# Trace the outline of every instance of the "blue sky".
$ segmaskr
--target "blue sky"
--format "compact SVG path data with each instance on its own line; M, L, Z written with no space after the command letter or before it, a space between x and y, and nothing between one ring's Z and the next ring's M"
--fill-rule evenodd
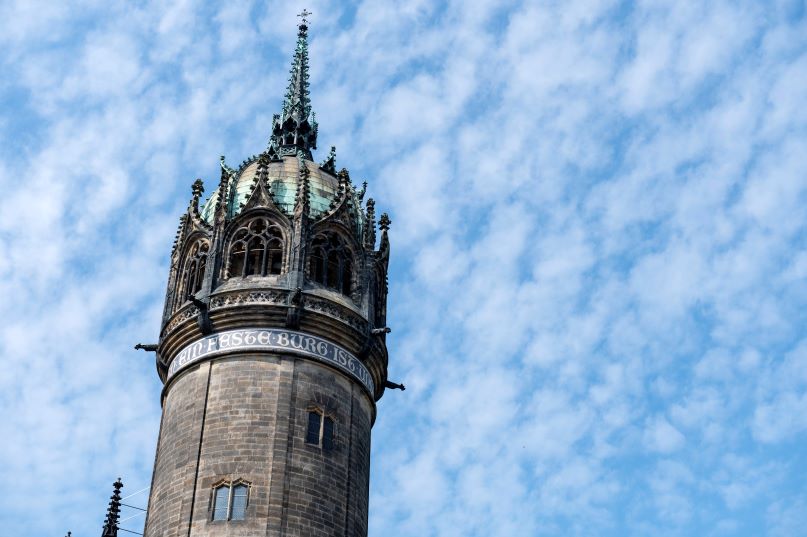
M799 535L807 523L807 111L807 22L803 1L467 1L263 2L51 2L1 1L0 180L0 361L0 478L7 485L0 511L4 534L22 536L98 534L113 480L123 476L125 496L149 485L159 421L159 384L151 356L131 349L157 337L171 243L194 179L202 176L210 193L218 178L219 154L235 164L266 147L271 115L279 110L294 44L298 11L311 9L311 91L320 127L318 161L335 145L338 167L346 166L392 218L390 377L408 388L383 397L373 435L370 536ZM139 531L142 517L122 524ZM128 501L144 506L143 492Z

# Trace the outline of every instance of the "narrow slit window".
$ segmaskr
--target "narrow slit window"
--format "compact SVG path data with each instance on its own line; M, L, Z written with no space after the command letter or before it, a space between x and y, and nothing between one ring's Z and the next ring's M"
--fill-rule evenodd
M321 424L321 415L317 412L311 411L308 415L308 426L306 438L306 443L317 445L319 445L320 430Z

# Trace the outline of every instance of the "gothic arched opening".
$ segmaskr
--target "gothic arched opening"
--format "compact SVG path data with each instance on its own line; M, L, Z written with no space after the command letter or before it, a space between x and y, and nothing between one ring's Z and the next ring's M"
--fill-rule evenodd
M247 222L237 229L233 235L228 250L225 278L236 277L276 275L281 274L283 265L283 236L280 227L272 223L267 218L257 217Z
M189 250L186 256L182 275L180 296L182 302L190 295L195 295L201 288L203 283L209 248L209 242L205 239L198 239Z
M353 256L351 251L337 234L333 234L329 236L318 236L312 242L309 266L309 277L314 281L349 296L353 287Z

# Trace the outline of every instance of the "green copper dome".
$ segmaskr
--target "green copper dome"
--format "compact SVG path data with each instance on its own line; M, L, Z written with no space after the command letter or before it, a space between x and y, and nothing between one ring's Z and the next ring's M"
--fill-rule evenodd
M297 156L284 156L281 160L269 162L267 166L268 180L271 194L277 206L290 216L293 212L299 177L299 166ZM314 162L306 159L304 162L310 173L309 178L311 216L317 216L327 212L338 191L338 179ZM235 180L235 195L229 208L228 219L240 212L241 205L247 201L253 187L258 165L257 159L244 167ZM211 224L219 193L217 188L200 210L201 216L207 222Z

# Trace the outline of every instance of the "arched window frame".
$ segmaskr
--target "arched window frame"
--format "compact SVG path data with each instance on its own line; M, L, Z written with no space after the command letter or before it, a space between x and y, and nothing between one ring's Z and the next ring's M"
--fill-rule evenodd
M306 433L305 444L316 446L325 451L331 451L335 448L336 442L336 421L335 417L318 407L309 407L307 410Z
M226 263L224 269L224 279L239 277L279 275L283 273L285 264L285 237L282 226L267 216L254 216L241 223L230 235L226 250Z
M251 484L242 479L231 481L219 481L211 488L210 515L210 520L215 522L236 521L245 520L249 503Z
M339 233L322 233L315 236L311 242L308 265L308 277L312 281L348 296L352 296L355 286L355 256L353 250Z
M180 279L178 286L179 290L177 304L181 304L185 302L189 295L195 295L201 288L203 283L209 252L209 242L207 238L197 238L186 251L183 261L183 266Z

